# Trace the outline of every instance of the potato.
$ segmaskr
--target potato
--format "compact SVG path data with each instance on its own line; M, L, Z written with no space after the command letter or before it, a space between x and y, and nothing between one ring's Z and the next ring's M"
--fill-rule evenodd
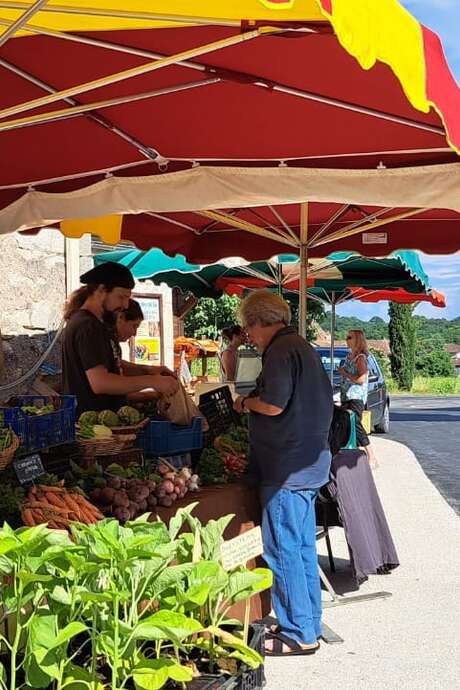
M115 494L116 493L114 489L109 487L105 487L107 488L101 489L99 498L102 503L106 504L110 504L113 502Z
M170 480L165 480L161 483L160 488L161 488L168 494L172 494L174 491L174 485L172 481Z
M129 503L130 503L129 499L125 492L124 492L120 490L120 491L115 492L113 503L116 506L127 508L129 507Z

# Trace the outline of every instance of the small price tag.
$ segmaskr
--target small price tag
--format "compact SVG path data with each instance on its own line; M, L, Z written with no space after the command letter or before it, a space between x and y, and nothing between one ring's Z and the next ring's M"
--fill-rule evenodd
M362 234L362 244L388 244L388 236L387 232L366 232Z
M250 560L262 554L263 550L262 535L260 526L258 526L230 540L224 542L221 546L221 558L224 569L229 570L239 566L244 565Z
M20 484L26 484L34 482L39 477L45 474L45 472L40 455L34 454L29 456L15 460L13 463L16 475Z

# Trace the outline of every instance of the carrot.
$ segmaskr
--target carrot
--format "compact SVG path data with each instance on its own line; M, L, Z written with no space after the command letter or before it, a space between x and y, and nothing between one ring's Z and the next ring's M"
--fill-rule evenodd
M61 494L63 490L62 487L58 486L38 485L38 489L44 492L56 493Z
M63 499L69 509L78 514L80 507L80 502L76 500L76 498L68 493L64 493Z
M40 509L34 508L36 509L31 509L35 522L35 524L42 524L46 522L46 520L44 516L42 511Z
M45 509L49 509L51 505L47 502L43 500L31 500L29 501L28 502L27 507L34 508Z
M36 525L32 511L28 508L24 508L21 512L22 519L25 525L28 526L32 527Z
M46 492L45 495L46 500L51 504L57 507L62 508L68 510L68 507L64 499L59 496L58 494L50 492Z

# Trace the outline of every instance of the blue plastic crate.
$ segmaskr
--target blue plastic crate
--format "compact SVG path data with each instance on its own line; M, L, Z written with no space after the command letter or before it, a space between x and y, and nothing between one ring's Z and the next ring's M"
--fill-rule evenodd
M75 441L75 421L76 397L68 395L57 397L62 406L54 412L41 415L28 415L22 411L21 407L27 405L40 407L50 403L51 399L44 396L30 396L15 396L18 407L0 407L0 426L10 427L20 439L20 453L31 452Z
M166 421L151 421L145 429L138 436L137 441L137 445L143 449L146 455L173 455L180 454L195 449L201 448L203 444L203 421L202 417L195 417L191 425L187 426L176 425Z

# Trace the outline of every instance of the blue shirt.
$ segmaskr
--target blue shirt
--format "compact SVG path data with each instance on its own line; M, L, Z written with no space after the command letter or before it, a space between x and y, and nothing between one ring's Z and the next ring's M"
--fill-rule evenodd
M368 371L367 369L365 381L361 384L351 381L348 377L344 377L341 382L341 398L342 402L349 400L360 400L365 405L367 401L368 393ZM350 353L345 360L343 366L346 371L354 377L359 375L357 363L359 358L364 357L367 365L367 356L363 353L359 353L353 360Z
M266 486L275 486L295 490L320 488L328 481L331 458L328 441L328 436L332 418L333 404L331 384L317 353L292 327L286 327L277 332L262 355L262 367L253 396L257 396L264 402L283 409L282 414L271 416L250 412L249 420L251 455L251 471L258 482Z

